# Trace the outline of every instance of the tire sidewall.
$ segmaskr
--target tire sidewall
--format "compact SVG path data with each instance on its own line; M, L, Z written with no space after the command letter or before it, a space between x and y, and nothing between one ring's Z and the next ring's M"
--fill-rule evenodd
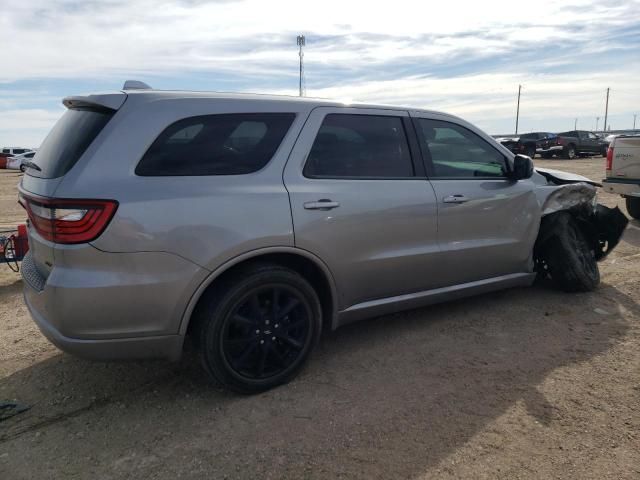
M212 304L208 312L203 312L208 318L203 318L200 339L200 349L205 369L219 382L230 389L243 393L255 393L269 389L289 381L300 371L319 339L322 321L320 304L317 294L308 282L295 272L282 268L274 268L254 273L234 284ZM259 380L247 378L234 371L224 353L223 342L223 335L228 318L252 290L276 285L295 291L302 297L311 316L310 330L305 342L302 352L296 360L282 372L269 378Z
M629 215L635 219L640 219L640 197L626 197L626 207Z

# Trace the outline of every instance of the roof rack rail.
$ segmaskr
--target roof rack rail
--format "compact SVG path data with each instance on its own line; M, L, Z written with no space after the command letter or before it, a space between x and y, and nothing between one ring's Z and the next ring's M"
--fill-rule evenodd
M125 90L141 90L152 89L149 85L141 81L135 80L126 80L124 84L122 89Z

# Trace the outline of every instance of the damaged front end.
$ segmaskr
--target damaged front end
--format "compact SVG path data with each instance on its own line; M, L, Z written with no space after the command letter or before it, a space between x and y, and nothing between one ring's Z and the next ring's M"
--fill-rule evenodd
M599 282L599 272L596 262L606 257L619 242L628 223L628 219L617 207L609 208L596 202L596 188L599 184L581 176L551 170L537 169L538 176L533 180L538 184L537 194L542 210L542 218L540 228L534 249L534 258L539 275L549 277L565 291L589 291L596 287Z

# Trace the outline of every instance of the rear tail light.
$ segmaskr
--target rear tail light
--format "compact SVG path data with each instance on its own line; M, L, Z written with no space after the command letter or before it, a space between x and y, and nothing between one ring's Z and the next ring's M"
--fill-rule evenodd
M556 144L558 145L562 145L564 144L564 140L563 139L558 137L557 139L556 137Z
M76 244L90 242L100 236L111 220L119 204L112 200L57 199L44 198L21 194L20 202L27 211L31 223L38 233L45 239L52 242L62 244Z
M612 163L614 150L612 146L609 146L608 151L607 149L606 164L606 171L611 171L612 169Z

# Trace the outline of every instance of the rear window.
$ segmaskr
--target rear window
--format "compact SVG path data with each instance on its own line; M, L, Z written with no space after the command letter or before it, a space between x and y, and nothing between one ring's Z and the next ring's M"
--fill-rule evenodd
M135 172L141 176L189 176L246 174L257 171L266 165L274 155L295 118L295 113L245 113L241 114L222 114L192 117L175 122L164 130L154 142L137 165Z
M66 111L50 132L38 150L34 160L35 164L42 170L28 169L29 175L45 178L54 178L62 176L71 169L111 118L115 112L110 110L97 110L85 108L74 108Z

